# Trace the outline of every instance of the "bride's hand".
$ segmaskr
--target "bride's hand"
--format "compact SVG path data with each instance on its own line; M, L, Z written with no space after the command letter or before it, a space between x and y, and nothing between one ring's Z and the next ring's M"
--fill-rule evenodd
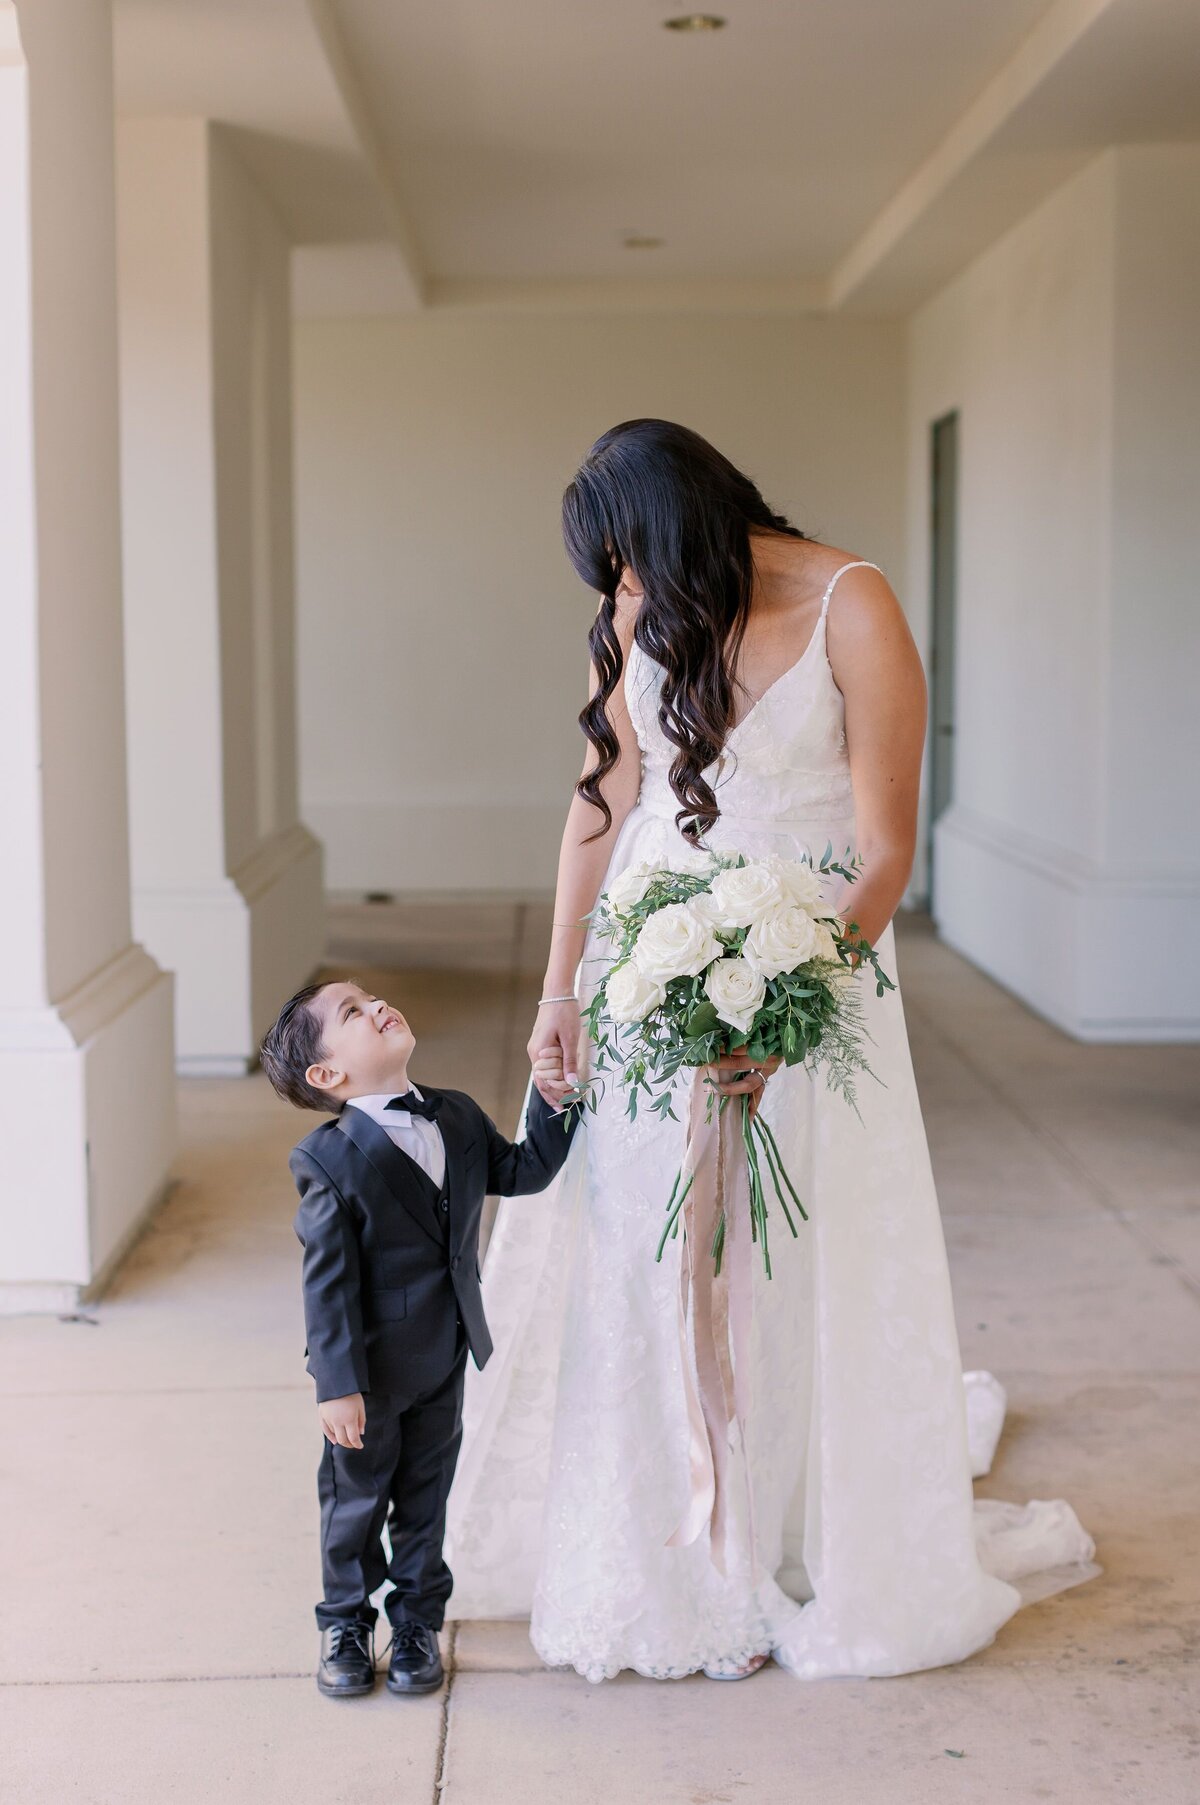
M578 1083L578 1053L581 1024L580 1007L574 1000L541 1006L527 1048L536 1087L546 1102L557 1108L564 1094ZM562 1076L556 1079L546 1075L545 1055L560 1051Z
M750 1094L749 1114L751 1119L756 1115L768 1080L778 1069L782 1061L778 1055L761 1062L750 1062L744 1045L703 1069L711 1087L722 1096ZM740 1078L734 1075L746 1072L749 1067L749 1075Z

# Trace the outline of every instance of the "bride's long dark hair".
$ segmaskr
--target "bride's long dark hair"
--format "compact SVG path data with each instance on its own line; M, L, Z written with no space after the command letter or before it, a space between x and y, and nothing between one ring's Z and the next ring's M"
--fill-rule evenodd
M670 785L681 806L675 820L684 836L696 844L719 817L715 796L702 774L720 755L736 715L733 672L747 622L752 583L751 529L768 530L803 540L810 537L770 509L755 484L697 433L661 419L636 419L616 426L597 439L564 494L562 512L565 547L580 578L603 598L588 639L600 685L578 719L598 758L594 768L577 784L577 792L605 816L591 840L607 832L613 819L600 786L618 761L620 747L605 706L621 676L623 661L615 626L615 596L623 571L630 568L645 591L634 629L637 642L665 671L658 718L665 736L678 750L670 769Z

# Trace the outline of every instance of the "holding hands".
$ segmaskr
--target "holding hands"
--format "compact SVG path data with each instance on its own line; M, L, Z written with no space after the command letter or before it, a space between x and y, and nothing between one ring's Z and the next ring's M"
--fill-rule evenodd
M534 1084L546 1102L557 1110L564 1095L576 1085L581 1022L579 1003L572 998L540 1006L527 1048Z
M527 1047L534 1083L546 1102L557 1109L563 1096L577 1084L578 1053L581 1029L581 1016L578 1002L571 998L541 1006ZM743 1046L703 1069L708 1083L719 1095L730 1096L750 1093L750 1118L756 1114L768 1079L778 1070L782 1060L777 1056L755 1063L750 1062Z

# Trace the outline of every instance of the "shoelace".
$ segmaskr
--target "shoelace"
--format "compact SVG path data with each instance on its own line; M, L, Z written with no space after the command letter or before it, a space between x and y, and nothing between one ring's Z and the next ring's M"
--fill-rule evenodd
M369 1662L371 1658L370 1631L368 1626L359 1624L342 1624L333 1626L333 1635L330 1648L330 1659L337 1660L347 1651L347 1642Z
M425 1638L431 1638L433 1633L424 1626L412 1620L405 1620L393 1629L392 1646L393 1651L407 1652L416 1649L423 1653L428 1653L428 1644Z

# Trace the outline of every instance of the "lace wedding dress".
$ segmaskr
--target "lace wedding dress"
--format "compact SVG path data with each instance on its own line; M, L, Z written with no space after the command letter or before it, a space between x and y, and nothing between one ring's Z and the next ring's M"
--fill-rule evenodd
M986 1472L1003 1418L1004 1392L989 1374L962 1375L945 1249L898 988L880 998L863 984L872 1079L858 1083L860 1119L842 1098L800 1067L778 1071L761 1105L812 1221L792 1240L775 1208L772 1281L755 1268L751 1411L744 1447L731 1455L732 1527L724 1577L712 1565L707 1540L667 1547L689 1496L689 1443L677 1313L679 1241L653 1258L685 1135L688 1075L680 1074L679 1122L625 1114L625 1093L611 1086L576 1136L567 1164L544 1196L502 1203L482 1280L496 1351L485 1372L468 1375L463 1452L450 1502L448 1556L454 1574L453 1617L528 1617L538 1656L597 1680L627 1669L669 1678L767 1651L797 1676L890 1675L958 1661L987 1644L1022 1601L1093 1575L1093 1544L1065 1502L972 1503L972 1473ZM708 844L751 854L854 847L854 816L841 701L825 652L826 618L837 572L807 651L751 708L710 773L722 811ZM637 860L677 866L696 857L677 832L667 774L673 753L657 722L660 669L634 645L625 686L643 757L640 800L618 831L605 884ZM609 953L589 934L580 969L580 995L587 1000ZM752 1487L758 1562L752 1563L746 1537L746 1478ZM877 946L885 971L897 977L892 927Z

